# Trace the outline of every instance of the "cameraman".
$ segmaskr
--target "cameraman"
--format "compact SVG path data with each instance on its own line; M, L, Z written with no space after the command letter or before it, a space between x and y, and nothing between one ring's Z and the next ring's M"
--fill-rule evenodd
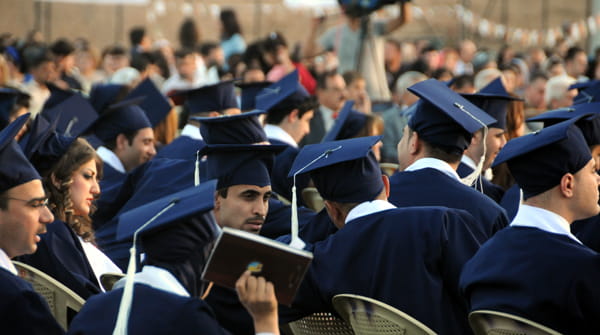
M324 50L334 50L337 54L339 61L338 73L342 74L348 71L357 71L363 75L366 80L368 93L373 101L387 101L391 100L389 89L387 85L384 61L384 52L385 36L397 29L411 20L411 7L409 1L401 0L398 5L400 9L398 17L387 20L367 20L371 15L364 10L360 10L359 5L343 5L344 1L339 0L344 18L344 22L333 27L324 32L318 39L320 47L315 46L316 35L324 23L324 17L314 18L304 52L304 58L311 58L319 54Z

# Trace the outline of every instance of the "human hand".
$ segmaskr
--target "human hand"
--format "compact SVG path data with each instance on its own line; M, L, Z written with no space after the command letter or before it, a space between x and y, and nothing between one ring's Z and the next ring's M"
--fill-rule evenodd
M251 275L250 271L245 271L236 282L236 290L240 301L253 318L256 333L263 332L270 332L274 334L278 334L278 327L277 300L275 294L274 287L271 282L266 281L264 277L256 277Z

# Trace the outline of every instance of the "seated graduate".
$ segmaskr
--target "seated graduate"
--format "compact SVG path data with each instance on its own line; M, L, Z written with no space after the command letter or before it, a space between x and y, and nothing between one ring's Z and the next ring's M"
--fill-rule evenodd
M0 90L0 131L6 127L17 118L22 115L27 113L29 104L30 96L26 93L16 89L3 87ZM18 141L20 137L19 132L14 140ZM26 126L21 134L25 132Z
M441 334L463 334L471 332L467 321L467 307L458 292L458 281L463 265L480 247L473 230L474 220L466 211L441 207L417 207L397 208L386 200L389 193L389 182L387 176L383 175L370 148L382 138L378 136L352 139L305 146L300 152L289 174L309 173L316 187L325 200L325 205L330 217L339 230L311 248L314 258L292 304L292 311L280 307L280 319L287 321L317 312L334 312L331 300L335 295L343 293L357 294L373 298L391 305L405 312Z
M472 310L487 309L514 314L542 324L564 334L596 334L600 332L600 324L596 321L600 311L600 290L597 284L600 279L600 255L582 244L569 230L571 222L596 215L600 212L598 187L600 183L600 178L596 172L595 165L581 131L570 120L509 141L497 157L494 164L506 162L511 173L523 192L524 201L511 225L499 232L486 242L477 253L464 267L460 281L460 288Z
M293 183L287 174L299 150L297 145L310 131L310 121L313 117L314 111L318 106L316 99L310 96L299 81L298 71L295 70L277 82L261 90L256 97L256 109L267 111L265 130L270 143L287 146L285 150L276 157L273 172L273 190L278 194L291 201L291 187ZM296 186L300 193L308 184L308 178L302 177L296 180ZM304 203L299 199L299 204Z
M505 211L489 197L462 183L456 171L464 151L469 146L474 132L496 121L492 117L438 81L431 79L416 84L408 88L413 93L421 98L416 104L416 110L406 126L401 140L398 145L399 171L390 178L390 202L398 207L419 206L442 206L467 210L476 220L474 230L480 231L480 241L482 242L507 225L508 221Z
M72 322L68 334L225 334L208 305L200 298L206 286L200 277L219 230L210 211L212 209L216 182L207 182L201 185L168 195L123 214L120 220L118 234L119 238L133 238L134 244L127 277L116 283L113 291L90 298ZM262 278L252 277L246 272L238 282L240 299L247 304L253 314L257 331L278 334L277 325L276 302L273 286ZM136 243L138 234L144 256L142 272L134 273L137 260Z
M38 117L35 121L25 150L32 163L43 178L43 183L49 197L49 205L56 219L54 223L48 227L48 231L42 238L35 254L20 257L20 260L46 273L72 290L84 299L101 291L100 276L106 272L122 272L105 254L96 247L90 214L95 210L94 202L100 193L99 181L102 175L102 162L95 151L84 138L67 137L57 133L53 125L46 124L42 117Z
M197 152L204 144L205 139L199 130L200 122L193 117L215 117L223 115L236 115L241 113L235 95L234 85L232 81L224 81L213 85L209 85L194 89L177 92L173 98L184 105L180 117L183 120L187 122L183 128L179 137L169 144L163 147L157 155L160 158L169 158L176 159L195 160Z
M476 94L463 94L464 97L485 112L493 117L497 121L474 133L469 147L465 150L457 170L458 175L462 178L470 177L469 181L473 180L473 187L487 196L499 204L504 194L504 189L498 185L494 184L483 175L491 166L495 158L506 142L505 134L507 119L506 115L511 102L518 99L511 97L504 87L500 76L483 88Z
M0 167L0 312L5 321L2 327L2 333L11 334L60 334L65 333L52 315L45 300L35 292L30 284L19 277L11 259L21 255L35 253L41 235L46 231L46 225L53 221L53 215L47 207L47 200L39 174L31 165L14 140L15 136L27 120L30 114L25 114L10 124L0 132L0 159L3 163Z

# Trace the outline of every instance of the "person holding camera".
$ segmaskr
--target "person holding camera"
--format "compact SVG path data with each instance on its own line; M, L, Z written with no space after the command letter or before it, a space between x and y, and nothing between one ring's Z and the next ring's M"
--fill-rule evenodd
M398 16L387 20L374 19L370 21L371 13L374 9L381 7L381 3L390 2L389 0L372 0L368 7L364 7L351 0L338 0L344 16L344 22L325 31L318 39L318 47L315 42L317 34L324 24L325 17L314 18L304 53L305 58L310 58L319 54L324 50L335 50L339 59L338 73L342 74L348 71L357 71L365 77L367 84L367 92L373 101L390 101L390 93L387 83L384 62L384 54L385 36L396 30L411 20L411 6L408 0L399 0L397 4L400 8Z

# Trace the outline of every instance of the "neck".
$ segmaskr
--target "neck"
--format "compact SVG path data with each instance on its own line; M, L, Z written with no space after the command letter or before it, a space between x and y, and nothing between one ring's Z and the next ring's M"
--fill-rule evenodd
M557 200L553 194L554 188L539 195L530 198L522 202L527 205L544 209L554 213L562 217L570 224L574 221L578 219L570 209L565 201Z

